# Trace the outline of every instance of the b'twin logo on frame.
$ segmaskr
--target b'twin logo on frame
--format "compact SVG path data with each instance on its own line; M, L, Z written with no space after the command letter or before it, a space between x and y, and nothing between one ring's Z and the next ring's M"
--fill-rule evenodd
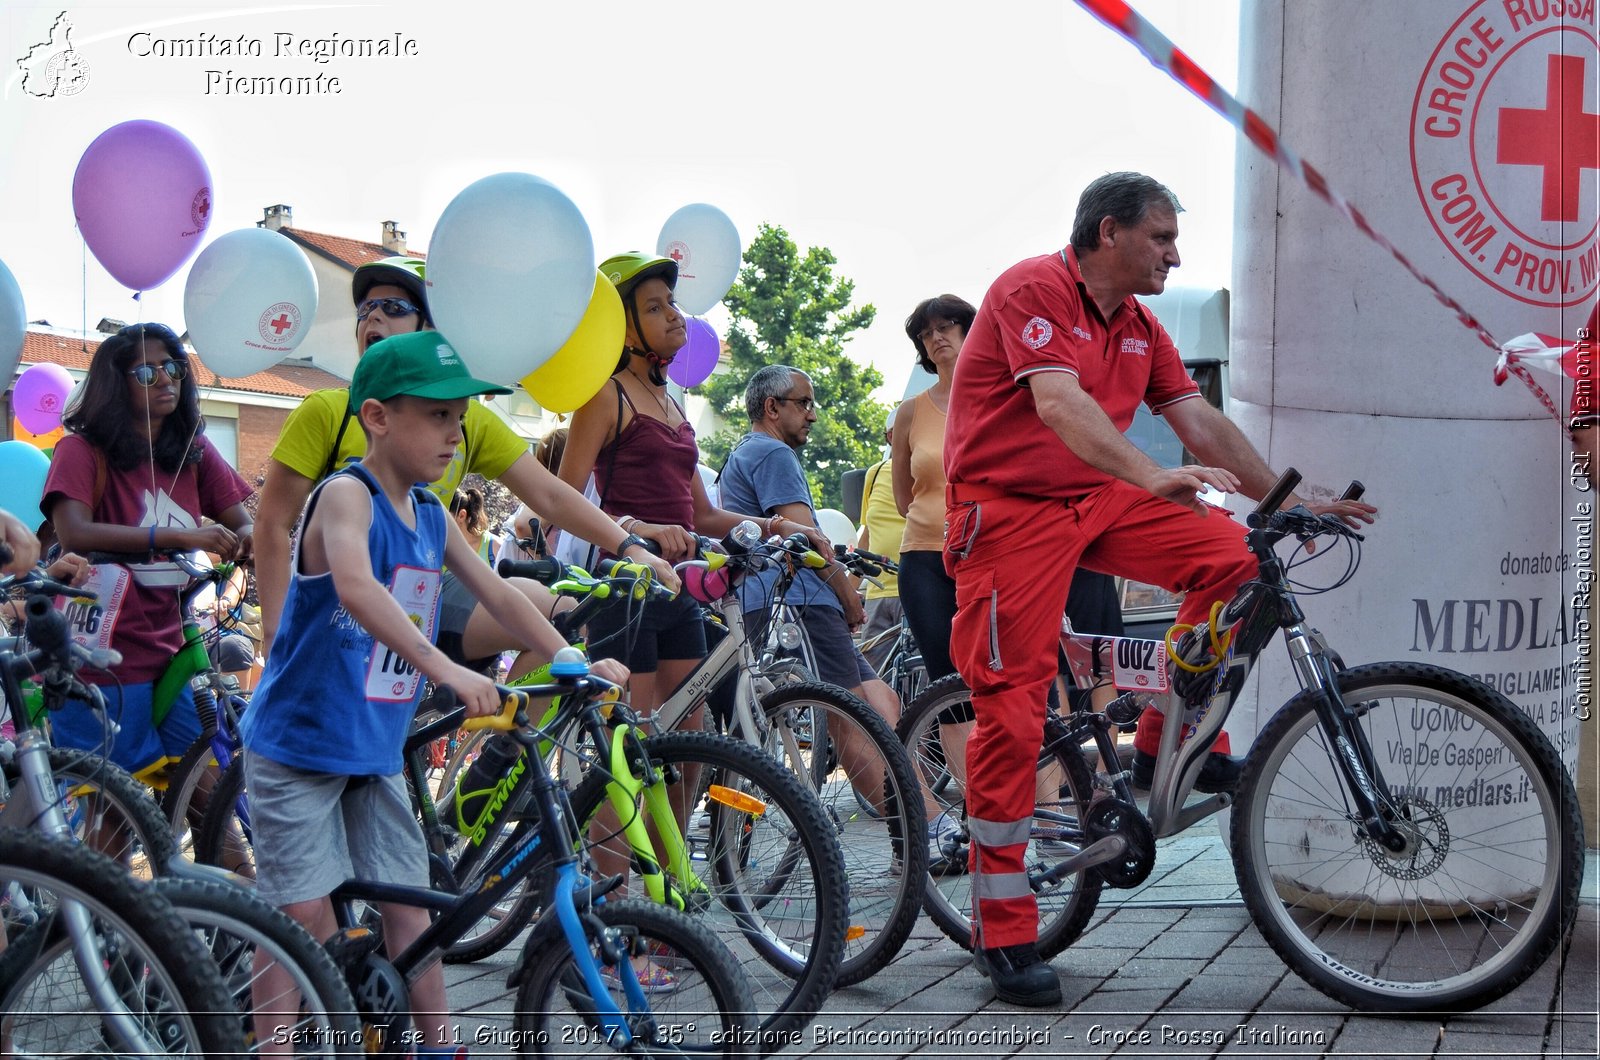
M1478 0L1447 30L1430 57L1414 97L1410 133L1413 174L1418 195L1434 229L1459 261L1490 286L1526 304L1549 307L1571 306L1591 300L1597 288L1597 222L1600 218L1600 160L1600 58L1597 54L1595 0Z

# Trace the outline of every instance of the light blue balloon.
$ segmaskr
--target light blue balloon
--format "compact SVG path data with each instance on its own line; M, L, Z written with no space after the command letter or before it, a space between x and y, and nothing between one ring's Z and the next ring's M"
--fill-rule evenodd
M40 450L26 442L18 440L0 441L0 509L7 511L31 527L37 527L45 518L39 507L51 461Z
M0 388L9 386L20 359L26 333L26 319L21 289L4 262L0 260Z

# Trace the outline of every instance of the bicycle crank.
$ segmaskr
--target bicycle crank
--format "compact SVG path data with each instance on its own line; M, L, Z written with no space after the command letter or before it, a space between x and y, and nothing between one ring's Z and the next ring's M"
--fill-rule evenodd
M1136 806L1115 798L1105 798L1093 803L1085 817L1084 824L1087 835L1094 839L1120 837L1125 844L1121 857L1098 864L1094 870L1107 885L1123 889L1136 887L1147 879L1154 867L1156 854L1155 837L1148 821Z

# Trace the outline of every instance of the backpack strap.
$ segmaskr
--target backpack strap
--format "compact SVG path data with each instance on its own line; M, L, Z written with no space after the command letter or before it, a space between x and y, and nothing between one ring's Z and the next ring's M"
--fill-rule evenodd
M345 413L322 471L318 478L318 482L325 479L334 472L343 438L353 417L353 413L348 408L348 403Z

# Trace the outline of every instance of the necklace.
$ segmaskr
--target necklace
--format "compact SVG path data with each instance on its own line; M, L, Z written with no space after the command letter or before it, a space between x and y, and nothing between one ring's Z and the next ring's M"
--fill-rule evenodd
M664 420L670 427L672 420L671 408L668 403L647 380L642 379L629 367L627 371L656 401L663 413Z

